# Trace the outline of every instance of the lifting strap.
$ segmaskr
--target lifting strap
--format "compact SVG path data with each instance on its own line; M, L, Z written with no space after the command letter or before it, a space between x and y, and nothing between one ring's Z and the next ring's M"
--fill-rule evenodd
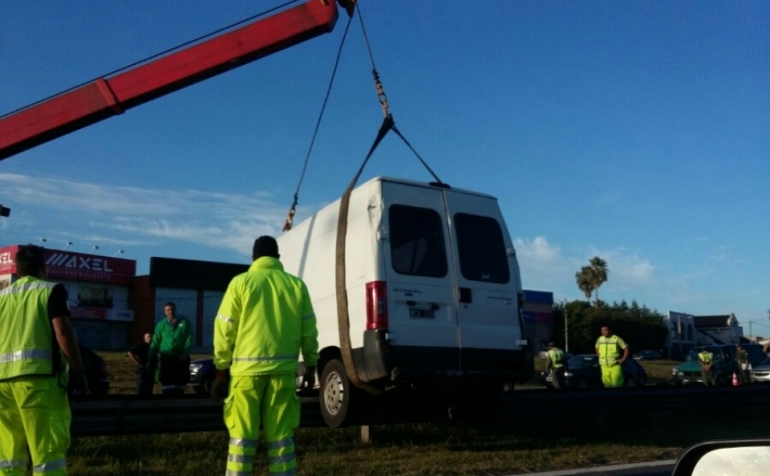
M352 349L350 337L350 325L348 307L348 297L346 287L346 242L350 196L366 164L376 148L387 133L393 126L392 117L388 114L384 119L373 144L355 176L341 197L339 210L335 257L336 267L336 291L338 322L338 328L341 354L348 379L354 385L373 395L381 394L383 390L365 383L360 379L356 369L356 365L352 355Z
M348 379L352 384L373 395L382 394L383 390L362 381L358 374L355 361L353 357L350 336L350 323L348 307L348 297L346 287L346 244L350 198L353 190L366 164L383 138L392 130L401 138L434 178L438 184L443 184L440 180L395 126L393 118L389 111L388 102L376 68L363 21L359 4L357 10L372 65L372 72L379 101L383 110L384 118L376 137L367 155L356 174L345 191L340 200L335 256L336 270L335 276L338 322L338 328L341 354Z

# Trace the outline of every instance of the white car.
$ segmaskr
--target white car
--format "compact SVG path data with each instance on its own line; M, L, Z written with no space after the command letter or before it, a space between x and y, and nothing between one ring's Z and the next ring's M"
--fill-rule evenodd
M770 382L770 358L768 358L751 369L750 374L750 381L753 383L765 383Z

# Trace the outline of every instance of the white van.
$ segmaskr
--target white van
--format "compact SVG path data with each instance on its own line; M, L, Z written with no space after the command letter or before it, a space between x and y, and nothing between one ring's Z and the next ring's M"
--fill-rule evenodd
M345 261L350 343L355 369L344 370L340 333L348 329L338 324L335 284L335 256L340 200L334 202L278 238L281 259L286 271L306 281L317 318L321 355L318 365L321 411L329 426L349 424L359 390L350 383L349 372L371 390L404 385L423 387L462 386L480 389L501 389L504 383L529 380L532 370L532 357L524 336L521 316L522 286L515 252L496 199L486 194L451 188L444 184L430 184L378 176L354 189L349 204Z

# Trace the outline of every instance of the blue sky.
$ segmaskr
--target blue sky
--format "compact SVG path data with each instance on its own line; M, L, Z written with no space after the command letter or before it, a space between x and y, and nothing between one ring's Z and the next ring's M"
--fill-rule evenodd
M610 274L599 295L607 301L635 300L654 309L703 314L735 313L747 331L751 320L756 333L770 334L770 248L767 243L770 220L770 3L761 1L559 2L360 0L377 66L398 128L444 182L497 195L519 255L525 288L552 291L557 300L582 298L573 274L595 254L607 260ZM295 189L347 18L342 17L334 31L0 162L0 202L13 209L11 217L0 219L0 246L46 240L46 245L86 252L98 245L100 253L136 259L139 273L147 273L150 256L247 263L254 236L279 233ZM100 1L3 2L0 10L0 115L265 10L280 2L104 2ZM357 20L352 26L333 91L300 194L298 220L339 197L365 156L382 118L371 79L371 68ZM388 136L375 154L361 180L380 175L430 181L430 176L397 137Z

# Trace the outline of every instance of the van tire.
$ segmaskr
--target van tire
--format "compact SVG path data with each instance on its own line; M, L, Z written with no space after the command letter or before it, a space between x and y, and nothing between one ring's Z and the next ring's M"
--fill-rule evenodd
M334 428L350 425L355 417L356 402L361 398L360 391L351 384L347 376L343 363L338 359L332 359L324 366L321 376L319 391L319 401L322 417L328 426Z

